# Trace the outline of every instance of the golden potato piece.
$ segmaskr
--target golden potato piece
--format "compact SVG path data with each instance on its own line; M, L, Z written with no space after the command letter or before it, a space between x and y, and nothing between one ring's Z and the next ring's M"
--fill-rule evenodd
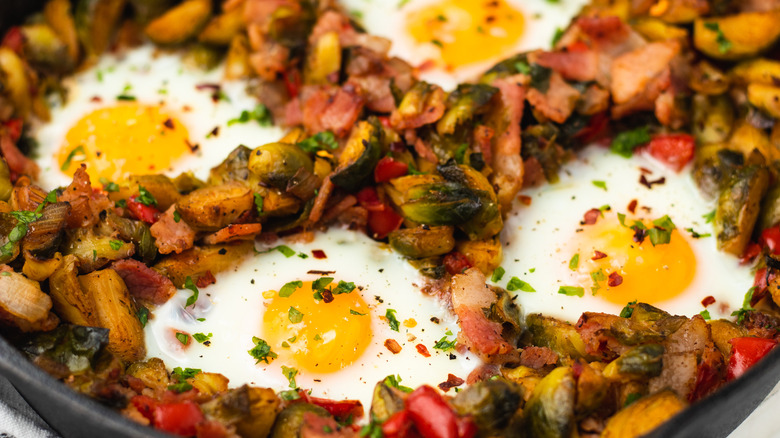
M236 266L242 259L254 249L254 242L242 242L237 244L227 244L192 248L179 254L168 256L154 266L154 269L170 278L176 287L182 287L188 275L194 281L207 272L214 274Z
M182 43L198 34L200 30L207 21L211 13L211 4L210 0L185 0L185 1L149 23L145 29L145 33L153 42L163 45L173 45Z
M773 86L756 83L748 85L747 89L749 102L758 108L762 110L775 119L780 118L780 88Z
M228 46L239 33L244 29L243 8L239 7L226 11L210 20L198 37L199 41L206 44L222 46Z
M671 391L666 390L650 396L642 398L625 408L609 419L604 430L602 431L601 438L633 438L645 435L686 407L686 403L681 400Z
M749 12L717 18L700 18L695 21L694 28L694 46L707 55L713 58L725 60L738 60L753 56L770 47L780 36L780 10L763 12Z

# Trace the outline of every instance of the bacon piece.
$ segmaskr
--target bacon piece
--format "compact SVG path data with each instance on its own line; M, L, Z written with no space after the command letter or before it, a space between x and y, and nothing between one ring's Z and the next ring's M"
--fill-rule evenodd
M355 124L362 111L365 101L353 84L347 84L340 88L333 87L329 88L319 87L309 91L308 95L303 104L303 124L311 134L328 130L333 132L337 137L342 137L349 133L351 129Z
M492 158L491 141L495 133L491 128L485 125L477 125L474 129L474 142L476 151L482 153L483 160L488 163L492 162Z
M111 267L122 277L131 295L135 298L159 305L163 304L169 300L176 292L176 288L169 278L150 268L142 262L130 258L114 261Z
M448 376L447 381L438 384L438 386L443 392L447 392L454 387L458 387L464 384L465 380L454 375L450 373Z
M666 41L650 43L618 57L612 62L611 71L611 84L610 89L614 102L618 104L625 103L637 96L645 90L653 79L659 77L661 73L668 69L672 59L680 52L680 44L675 41Z
M390 88L390 79L376 75L359 77L353 76L349 78L348 83L353 84L361 90L366 101L366 107L370 110L381 113L391 113L395 108L395 101Z
M204 243L210 245L236 240L249 240L261 232L262 226L260 223L248 223L244 224L231 224L226 227L221 229L214 233L206 236L202 239Z
M100 213L110 207L111 202L103 192L93 190L89 176L86 171L86 165L82 164L76 171L72 182L57 199L61 202L68 202L71 206L71 211L67 220L67 224L69 228L89 227L97 224L100 219Z
M607 360L615 358L629 348L619 343L610 333L610 329L615 321L619 320L620 316L602 313L584 312L575 326L576 331L579 333L585 345L588 354Z
M527 92L527 99L534 109L542 114L546 117L558 123L563 123L571 114L580 95L578 91L564 81L560 74L553 72L550 76L549 87L544 94L536 88L529 88Z
M304 412L303 417L303 423L301 427L300 434L300 438L355 438L359 437L359 431L350 427L343 427L339 425L333 417L327 416L322 416L309 412Z
M207 270L206 272L197 278L196 283L196 287L200 288L204 288L212 284L216 284L216 279L211 271Z
M493 138L492 159L491 164L496 173L492 177L493 184L498 187L497 196L502 206L508 210L515 196L522 186L523 180L523 162L521 156L520 120L522 116L526 92L522 82L527 79L523 76L498 79L491 84L499 89L499 100L491 115L490 126L498 135Z
M594 51L589 49L588 50L543 52L537 53L535 62L542 66L550 68L568 80L587 82L594 81L598 73L598 54Z
M520 365L535 369L539 369L545 366L556 364L559 358L557 354L547 347L542 347L530 346L523 349L520 356Z
M642 89L640 93L627 102L620 104L613 105L611 109L611 114L614 119L618 119L639 111L648 111L656 109L656 101L663 91L667 89L671 83L671 78L670 71L667 67L658 77L651 79L646 88Z
M308 40L310 45L315 45L323 35L332 32L338 33L340 42L342 46L354 45L356 32L347 16L333 10L329 10L321 15L312 29Z
M323 215L322 220L324 222L328 222L332 220L350 208L357 204L357 198L352 195L347 195L333 206L329 208L327 212Z
M286 126L294 126L299 125L303 123L303 112L300 100L296 97L288 102L284 107L283 120L280 120L280 124Z
M173 252L177 254L194 246L195 232L182 218L177 223L174 218L174 214L176 206L172 205L150 228L151 234L156 239L155 243L158 249L161 254L169 254Z
M446 98L446 94L441 88L436 85L429 84L430 89L424 94L425 99L417 103L413 109L405 109L402 113L398 108L390 115L390 122L393 127L398 130L402 130L418 128L424 125L433 123L439 120L444 114L446 107L445 102Z
M417 138L414 143L414 148L416 153L422 158L432 163L438 163L438 159L432 149L421 139Z
M584 214L583 221L580 222L581 225L592 225L597 223L598 219L602 214L601 210L594 208L589 210Z
M13 141L10 134L4 132L0 134L0 151L5 159L10 170L15 173L21 175L28 175L35 179L38 177L40 170L38 166L34 161L22 154Z
M328 175L324 180L315 199L313 207L308 220L309 224L315 224L320 220L323 214L331 193L334 188L334 186Z

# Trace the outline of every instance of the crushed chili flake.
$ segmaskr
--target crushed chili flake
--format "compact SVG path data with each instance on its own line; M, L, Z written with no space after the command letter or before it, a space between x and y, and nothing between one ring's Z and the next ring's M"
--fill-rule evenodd
M331 290L329 289L324 289L319 293L322 295L324 303L329 303L333 301L334 297Z
M209 136L217 137L219 134L219 126L217 126L213 128L211 132L210 130Z
M194 144L189 141L190 140L185 140L185 143L191 151L192 153L196 152L199 148L200 147L199 144Z
M634 214L637 206L638 205L638 201L635 199L634 199L628 204L627 209L630 213Z
M417 344L416 347L417 351L423 356L426 357L426 358L431 356L427 348L424 344Z
M633 238L634 242L642 244L641 243L643 242L647 235L647 230L637 228L634 230L634 234Z
M216 284L216 279L211 272L207 270L205 273L198 277L196 281L196 286L199 288L204 288L212 284Z
M92 101L90 102L98 103L102 102L102 98L99 96L93 96L90 100Z
M595 208L589 210L584 214L583 221L580 222L581 225L592 225L596 223L598 219L602 214L600 210Z
M174 129L175 127L175 126L172 119L171 118L167 118L163 123L164 126L169 129Z
M651 174L653 173L652 170L642 167L639 168L639 169L641 173L646 174Z
M312 250L312 254L315 259L326 259L327 257L326 253L323 250L315 249L316 250Z
M623 281L623 278L617 272L613 272L609 274L608 281L608 286L613 287L615 287L621 285Z
M192 111L192 107L188 105L184 105L182 108L183 113L184 112L188 112Z
M384 345L390 352L394 354L398 354L402 349L398 342L393 339L387 339L384 343Z
M705 308L712 304L714 304L716 301L714 297L712 296L706 296L701 302L702 306L706 307Z
M640 178L639 183L643 185L649 189L652 189L652 186L657 184L660 185L665 183L665 177L662 177L656 180L652 181L648 180L644 174L640 176Z
M452 388L460 386L465 383L464 379L458 377L452 374L448 374L447 382L441 382L438 386L442 391L447 392Z
M307 274L318 275L322 275L322 276L334 274L337 272L335 270L331 271L317 270L311 270L307 271Z
M519 194L518 199L522 204L526 206L530 206L532 202L532 198L530 196L524 195L520 195Z
M595 250L594 253L593 257L591 259L593 260L597 260L602 259L607 257L607 254L597 250Z

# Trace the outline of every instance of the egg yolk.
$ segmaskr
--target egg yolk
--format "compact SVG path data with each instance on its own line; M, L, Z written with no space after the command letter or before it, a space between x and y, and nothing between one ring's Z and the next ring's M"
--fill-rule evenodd
M81 163L86 163L88 172L93 179L105 178L111 181L119 181L131 174L144 174L159 173L168 169L175 160L190 152L187 129L177 120L161 111L159 107L128 103L96 110L79 120L67 133L63 144L57 154L57 160L63 172L70 176Z
M641 243L635 240L635 230L629 227L635 222L633 218L626 218L624 227L614 216L601 219L594 225L585 225L575 238L576 251L572 256L580 261L571 260L569 267L587 279L580 284L586 291L611 302L623 305L633 300L653 304L672 298L684 292L691 282L695 273L696 261L693 250L679 231L672 230L669 243L660 243L653 245L649 236L645 236ZM651 221L641 221L648 230L654 227Z
M418 43L430 43L439 47L442 60L447 68L455 68L466 65L498 58L513 50L523 32L524 19L522 13L502 0L445 0L410 13L407 19L407 30Z
M276 293L270 294L272 298L263 316L262 331L264 338L278 355L278 360L284 363L294 362L301 368L312 372L327 373L338 371L352 364L362 355L372 338L370 309L357 291L334 295L331 302L315 299L311 282L303 282L303 286L296 289L291 295L284 297Z

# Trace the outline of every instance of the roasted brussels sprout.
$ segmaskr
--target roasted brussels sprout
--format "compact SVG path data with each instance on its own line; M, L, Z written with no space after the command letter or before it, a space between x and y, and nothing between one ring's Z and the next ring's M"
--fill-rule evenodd
M637 438L643 436L685 408L686 404L671 391L663 391L652 395L641 398L623 409L609 419L601 435L602 438Z
M404 409L404 400L400 393L400 391L390 386L384 380L377 383L374 389L370 413L372 417L378 421L384 422L394 414Z
M87 55L94 60L94 58L102 54L109 46L111 42L113 33L117 26L127 0L78 0L74 18L78 35Z
M746 85L754 83L768 85L772 85L776 84L776 78L780 77L780 61L766 59L764 58L755 58L740 63L730 71L730 75L734 82L741 85Z
M304 75L306 79L306 83L317 84L328 83L330 78L332 80L335 73L338 80L338 73L341 68L342 60L341 46L339 40L339 34L335 30L324 34L315 42L309 53L304 70Z
M747 86L747 93L748 101L753 105L763 111L771 117L776 119L780 118L780 87L754 83Z
M483 84L461 84L447 97L447 109L444 115L437 123L437 130L440 135L452 134L459 125L469 120L487 104L498 91L495 87Z
M66 237L62 247L63 255L75 255L78 259L78 265L80 272L87 273L103 267L113 260L117 260L129 257L133 255L135 251L134 245L131 243L122 242L121 246L116 246L116 241L109 236L100 236L96 234L90 229L81 228L66 231Z
M68 48L60 39L51 27L45 24L34 24L21 27L21 31L24 37L23 52L26 60L35 67L44 71L59 74L67 72L73 69L75 62L69 55Z
M212 18L198 36L199 41L206 44L220 46L226 46L230 45L233 38L239 34L244 29L245 25L243 17L243 7L235 7Z
M440 174L448 181L462 184L474 190L479 196L481 206L478 212L469 220L459 226L468 236L470 240L478 240L491 238L499 233L503 227L503 223L496 194L492 185L483 174L477 171L472 167L464 165L455 165L452 161L437 168ZM500 263L500 250L498 250L499 258L498 263ZM493 267L488 270L492 271Z
M10 170L4 158L0 158L0 201L6 202L10 199L13 189L13 185L10 180Z
M713 227L717 237L719 249L738 256L742 254L749 241L758 216L761 200L767 190L769 175L765 167L757 164L743 167L733 173L719 196Z
M171 279L175 286L182 287L189 276L195 281L207 272L215 274L235 266L240 260L251 252L253 248L253 242L241 242L239 243L197 247L166 257L154 265L154 269Z
M49 0L44 7L43 13L47 23L52 28L59 38L67 47L67 51L70 59L69 62L72 66L79 60L80 49L78 37L74 19L71 9L71 2L68 0Z
M486 275L492 273L501 263L503 259L503 249L500 240L496 238L491 238L493 239L461 241L456 244L457 251L466 256L473 266L479 269Z
M299 436L299 432L303 424L303 417L305 413L309 412L322 417L330 417L329 413L323 408L309 403L297 403L286 406L277 416L271 431L270 438L294 438Z
M530 437L551 438L555 437L564 438L570 437L574 427L574 409L576 398L576 384L570 367L558 367L542 379L536 386L531 397L526 404L524 410L524 417L526 430Z
M2 87L0 87L0 93L8 97L13 105L15 115L23 119L27 117L32 108L32 98L30 93L31 85L26 72L26 68L21 58L12 50L6 47L0 47L0 79L2 79Z
M371 176L381 156L381 138L382 132L376 120L359 122L352 132L343 151L339 157L338 165L331 176L332 183L349 191L355 191Z
M280 409L280 400L272 389L252 387L244 385L238 388L233 389L219 395L214 399L202 405L204 412L228 425L233 425L240 436L248 438L266 438L269 434ZM272 435L285 437L294 435ZM289 425L290 419L285 422ZM275 421L279 424L279 418Z
M67 324L61 324L60 326L49 332L35 334L26 340L21 348L35 363L51 371L60 371L58 377L65 377L69 374L79 374L91 370L100 358L109 341L109 330L104 328L83 326ZM56 365L65 368L58 370Z
M308 172L313 172L313 163L310 157L301 149L297 145L282 143L270 143L259 147L252 151L248 160L248 167L250 171L259 177L261 181L268 185L285 190L290 180L300 168L305 168ZM240 158L240 155L235 158Z
M128 366L126 373L143 381L145 385L156 390L165 391L170 384L170 380L168 374L165 364L162 359L156 358L151 358L145 361L134 362Z
M714 96L709 96L698 94L694 96L692 103L692 129L697 141L700 145L705 145L713 143L722 143L727 140L731 132L734 120L734 112L731 101L726 95Z
M470 415L479 428L479 436L501 436L501 432L509 426L513 418L520 416L520 409L523 403L520 387L514 383L503 379L495 379L473 383L458 393L451 401L453 408L461 415Z
M480 199L481 193L457 183L444 182L440 183L424 184L411 187L405 195L407 201L400 206L404 217L418 223L430 225L459 225L464 223L475 216L483 205Z
M394 231L389 234L389 243L394 250L407 257L416 258L423 258L441 255L448 253L455 247L455 240L453 236L453 228L449 226L432 227L426 226L422 226L414 228L407 228Z
M643 344L635 347L629 350L613 361L604 369L604 376L613 379L625 379L640 378L644 379L658 376L662 370L662 358L664 351L664 347L660 344Z
M231 182L217 186L211 186L196 190L181 198L177 204L177 210L185 221L192 227L209 231L215 231L228 225L236 220L243 212L253 208L254 198L248 186L239 182Z
M540 314L531 314L526 317L526 323L527 329L532 338L532 344L538 346L543 346L549 348L562 357L571 357L572 359L583 358L589 359L585 345L580 335L572 325Z
M146 35L155 43L163 45L171 45L180 44L196 36L209 19L211 12L211 0L186 0L175 7L168 10L161 16L153 20L146 26L145 31Z

